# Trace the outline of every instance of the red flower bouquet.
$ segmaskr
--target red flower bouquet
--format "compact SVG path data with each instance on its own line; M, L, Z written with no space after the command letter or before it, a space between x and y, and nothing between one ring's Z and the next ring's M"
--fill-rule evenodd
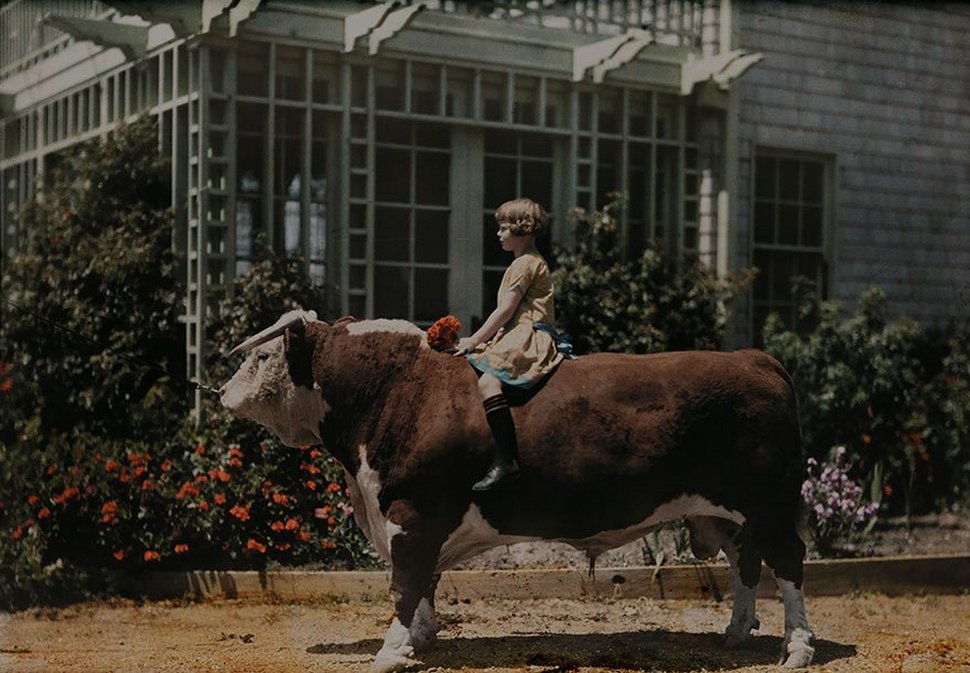
M440 351L447 351L452 349L456 346L461 325L460 321L454 315L447 315L434 322L427 330L427 335L429 346L434 349Z

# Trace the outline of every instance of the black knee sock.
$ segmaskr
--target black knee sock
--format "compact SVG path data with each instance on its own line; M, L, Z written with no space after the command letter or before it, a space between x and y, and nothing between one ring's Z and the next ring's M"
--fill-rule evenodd
M508 403L504 395L500 393L483 400L487 421L496 443L496 462L510 463L518 458L518 452L516 431Z

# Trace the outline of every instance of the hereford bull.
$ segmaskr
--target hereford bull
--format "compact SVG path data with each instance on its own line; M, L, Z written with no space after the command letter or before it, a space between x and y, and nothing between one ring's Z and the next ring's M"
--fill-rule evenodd
M429 349L423 330L401 320L319 322L313 312L292 311L232 351L253 351L220 393L223 405L236 417L251 419L271 429L287 446L323 445L345 468L357 523L390 566L395 617L374 663L375 671L395 671L413 663L413 654L432 643L437 630L433 602L438 573L491 547L533 539L564 541L591 557L634 540L670 521L687 520L694 554L708 559L723 549L734 571L732 619L726 629L727 645L740 645L758 626L754 599L763 561L773 572L786 608L782 660L789 669L809 665L814 652L802 594L804 546L796 531L803 469L795 404L790 377L776 360L760 352L685 352L648 355L595 354L565 361L526 401L509 395L519 435L521 479L506 488L476 494L471 487L491 465L492 445L472 370L464 360Z

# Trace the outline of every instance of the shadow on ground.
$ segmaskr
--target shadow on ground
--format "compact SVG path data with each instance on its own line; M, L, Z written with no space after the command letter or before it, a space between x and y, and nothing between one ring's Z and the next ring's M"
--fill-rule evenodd
M771 636L755 637L746 649L728 650L723 647L723 635L719 633L690 633L659 631L641 631L605 634L516 634L498 637L464 637L440 639L433 648L417 657L428 667L462 668L517 667L528 665L554 666L564 670L586 666L651 671L658 669L673 671L713 670L777 664L782 638ZM375 638L345 644L319 644L307 649L309 654L352 655L375 655L383 643ZM814 664L824 665L834 661L855 656L856 646L817 639Z

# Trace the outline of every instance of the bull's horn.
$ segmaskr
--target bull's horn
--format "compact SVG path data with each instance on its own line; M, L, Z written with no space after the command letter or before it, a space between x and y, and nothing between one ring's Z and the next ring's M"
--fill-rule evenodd
M246 352L283 334L288 328L301 323L306 324L317 319L316 311L306 311L298 309L286 313L272 326L249 338L231 350L227 356L231 357L238 353Z

